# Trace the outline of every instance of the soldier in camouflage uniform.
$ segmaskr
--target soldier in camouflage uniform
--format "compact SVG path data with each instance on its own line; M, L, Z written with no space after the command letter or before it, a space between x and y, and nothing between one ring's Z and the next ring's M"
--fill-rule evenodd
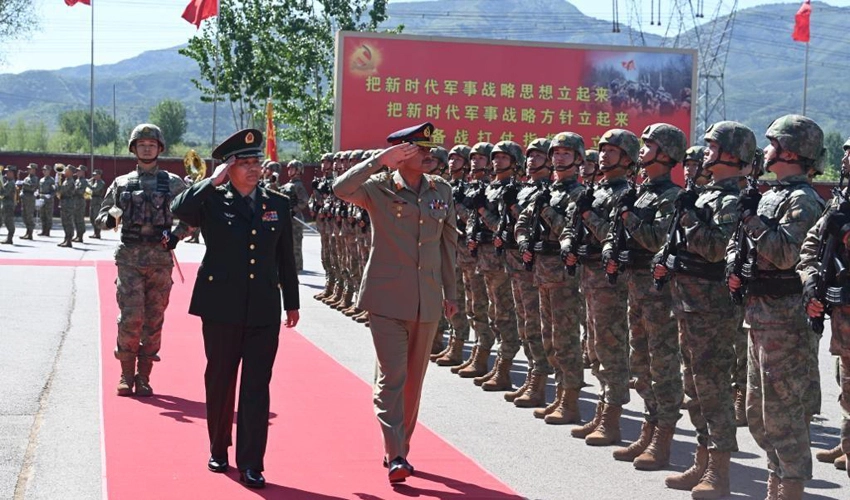
M546 357L541 329L540 297L532 265L524 261L523 256L526 250L521 247L516 236L518 231L522 233L518 225L521 217L527 208L532 207L538 197L549 192L551 182L552 168L549 157L550 141L544 138L537 138L530 142L525 150L528 179L522 186L517 195L517 201L511 212L516 213L514 229L509 236L517 245L517 251L507 250L506 268L511 280L511 286L517 313L517 325L523 350L528 362L528 367L525 381L519 388L504 395L506 401L512 402L518 407L532 408L545 406L545 391L546 379L553 370Z
M587 149L585 153L585 161L579 166L579 181L585 186L599 182L602 178L602 172L598 169L599 155L598 151L594 149ZM587 344L587 340L590 336L589 325L587 321L587 313L586 300L582 291L579 303L580 310L579 319L582 335L581 341L582 345L582 359L584 368L593 368L590 358ZM580 279L579 281L579 289L581 292Z
M86 196L89 185L86 176L86 166L79 165L76 175L75 184L73 220L77 237L71 241L82 243L85 232Z
M320 236L321 248L321 261L325 275L325 289L314 296L315 300L320 300L330 295L333 291L334 271L330 260L329 221L324 207L326 199L331 195L333 178L332 169L332 153L326 153L321 156L320 169L320 176L312 181L312 191L308 205Z
M662 281L672 272L671 289L674 313L679 325L681 350L685 367L684 392L692 400L688 407L689 416L697 432L698 443L693 466L683 473L669 476L664 480L668 488L690 490L694 499L715 498L729 494L729 462L731 452L737 451L733 396L729 378L736 359L732 344L742 317L730 303L728 290L724 284L726 247L735 230L738 220L737 201L740 177L746 173L755 155L756 143L754 133L742 124L730 121L721 121L710 126L704 136L708 146L704 167L712 172L713 181L699 194L691 190L684 190L675 201L682 214L678 225L685 233L685 242L680 242L672 271L660 262L656 264L654 277Z
M360 260L360 255L357 249L357 216L360 209L351 203L341 201L344 206L344 214L342 218L341 233L342 248L345 267L348 271L345 292L340 302L332 306L340 311L346 312L349 317L355 313L356 305L354 294L358 293L362 274L362 266ZM350 151L343 158L344 171L348 171L352 166L360 162L364 151L359 149Z
M541 342L536 342L529 336L530 361L533 367L526 391L513 402L520 407L542 406L545 402L545 389L549 373L555 373L556 399L544 409L535 410L534 416L554 425L577 424L581 421L578 405L578 397L583 378L579 321L580 305L583 299L578 290L578 279L567 274L560 256L559 237L571 219L569 209L585 189L577 180L578 171L585 158L584 138L574 133L564 132L555 135L548 146L547 155L555 171L555 180L550 187L537 193L529 206L520 214L515 231L523 262L533 267L534 283L538 290Z
M121 241L115 253L118 276L116 282L119 311L117 343L114 353L121 366L121 374L117 389L118 396L132 395L147 396L154 394L149 382L153 362L158 361L165 310L168 304L172 281L171 275L173 264L171 253L178 241L188 233L188 227L182 221L172 233L172 216L170 205L172 198L187 188L181 177L158 168L157 158L165 149L163 134L157 126L150 124L140 124L133 129L130 135L128 149L137 157L137 168L128 174L120 176L109 186L96 222L99 226L111 229L121 225Z
M450 334L446 349L432 359L440 366L459 366L463 361L463 346L469 336L470 322L476 324L476 329L486 327L486 291L482 277L475 274L475 258L471 256L468 247L458 244L457 253L456 286L458 291L458 312L449 321L451 325ZM460 238L464 237L470 215L469 211L462 203L467 186L467 176L470 170L470 147L465 145L456 145L448 152L447 159L457 220L456 225ZM475 292L479 298L474 300Z
M304 227L303 226L303 210L307 208L308 200L308 195L301 178L303 174L304 168L302 162L295 160L291 160L287 165L287 171L290 181L284 185L281 191L284 195L288 196L290 200L290 206L292 209L293 247L295 255L297 269L299 272L303 270L303 252L302 248Z
M450 178L446 178L449 171L448 166L448 151L440 145L431 149L431 154L435 161L433 169L427 174L439 176L449 182ZM437 333L434 338L431 350L430 358L436 359L445 351L444 336L446 333L451 338L450 325L445 315L441 316L438 324Z
M20 239L32 240L35 226L35 212L36 196L39 180L36 174L38 166L34 163L28 164L28 173L21 183L21 195L20 195L23 220L26 228L26 233Z
M89 210L89 220L92 225L94 234L92 236L93 239L101 239L100 233L101 229L95 224L95 220L100 210L107 187L105 183L102 179L102 169L93 169L92 173L92 177L88 182L91 192L91 196Z
M16 202L16 184L17 168L12 165L8 165L3 170L3 176L0 182L0 214L2 214L2 221L7 230L7 234L6 239L2 241L2 244L13 244L13 238L15 230L14 214Z
M632 376L636 378L635 389L644 401L645 413L639 438L629 446L615 450L612 454L616 460L631 461L637 470L658 470L669 465L671 443L680 414L683 392L679 355L678 328L673 316L669 287L657 290L654 286L652 261L667 241L667 232L674 214L674 202L682 189L671 181L671 170L683 160L687 144L686 135L679 129L666 123L657 123L646 128L642 135L643 144L639 160L647 178L636 191L629 191L620 198L617 212L623 235L610 231L603 245L603 257L609 276L624 271L628 289L629 367ZM615 248L628 252L627 260L613 254Z
M370 243L371 243L371 223L368 212L365 208L350 204L350 210L353 218L352 227L354 246L350 250L356 260L358 266L355 280L355 291L359 294L360 287L365 269L365 265L368 260ZM361 309L357 305L355 300L349 308L343 310L343 314L350 317L356 321L365 322L367 312ZM351 155L351 163L352 166L371 157L371 152L367 157L367 151L357 150Z
M808 233L801 247L800 261L797 270L803 282L803 300L808 316L814 319L823 318L825 305L812 292L821 265L819 251L822 245L826 245L830 237L838 239L836 250L842 264L850 262L848 235L846 222L850 216L850 204L847 199L850 188L845 186L842 192L830 199L825 212ZM850 456L850 302L843 297L850 297L846 284L842 287L842 300L829 300L831 323L831 336L829 350L832 355L838 356L839 362L837 377L840 389L839 402L842 412L839 444L832 449L819 451L814 455L819 461L834 464L837 469L847 470L847 463ZM850 174L850 138L843 145L842 174L846 179Z
M54 198L56 191L56 184L55 180L51 175L51 167L47 165L43 165L42 170L43 174L38 184L38 199L43 200L39 212L42 230L39 236L50 236L50 231L52 227L54 207Z
M77 169L74 165L69 164L64 167L57 191L57 196L59 199L60 216L64 233L64 240L57 245L61 247L72 247L72 242L74 238L74 214L77 204L77 197L75 176ZM82 199L82 194L79 198Z
M765 135L771 142L765 150L765 169L776 174L779 184L763 196L755 189L742 191L738 201L741 229L755 246L748 251L731 241L726 261L732 267L737 252L747 251L747 259L757 267L758 273L740 276L733 268L728 279L729 292L745 294L745 319L749 332L747 403L747 419L750 430L757 443L767 454L769 474L767 498L802 499L804 481L812 477L812 464L808 428L810 409L805 393L810 390L811 370L818 370L811 357L812 336L817 335L807 326L805 313L797 304L802 290L795 272L804 238L823 211L824 202L811 186L809 172L823 173L823 131L813 120L799 115L787 115L773 121ZM837 224L834 217L830 230Z
M685 178L693 181L697 187L704 187L711 179L711 175L709 171L701 168L705 154L706 147L702 146L696 145L687 149L683 163Z
M472 146L470 152L471 180L463 197L462 204L467 215L465 243L457 245L466 247L470 257L474 260L474 279L480 279L481 289L477 289L474 282L465 278L465 283L470 282L474 284L466 291L471 292L474 310L478 311L477 303L486 309L487 321L479 321L477 312L470 319L476 335L476 342L468 359L462 364L451 368L452 372L463 378L484 376L488 370L489 350L495 342L495 334L490 318L495 316L494 306L490 301L483 272L479 270L478 263L482 255L478 243L492 241L492 232L485 227L476 209L486 203L486 190L490 182L490 156L494 145L484 142L479 142ZM495 258L494 248L487 246L493 257L487 256L491 260ZM462 267L465 275L469 268ZM485 353L481 346L487 347Z
M341 220L340 212L343 208L343 202L334 196L332 192L325 202L325 207L330 229L329 233L330 249L329 255L331 258L333 268L336 270L335 275L336 280L333 285L333 292L328 296L320 300L325 304L330 306L341 300L344 294L348 271L344 265L342 249L343 245L340 235L341 225ZM343 155L348 153L343 151L337 151L333 157L333 172L337 178L344 172L344 165L342 159Z
M479 336L479 349L475 355L484 358L485 364L497 335L500 339L497 358L491 370L481 376L474 378L474 383L486 391L506 391L512 388L510 376L513 360L520 347L518 321L524 321L524 315L519 310L523 304L515 304L509 272L524 270L513 236L519 187L513 178L524 160L521 147L513 141L501 141L493 147L490 157L495 177L474 207L480 220L482 229L477 235L469 228L471 237L467 248L477 251L477 272L483 274L489 302L488 317L493 337L486 338ZM515 310L517 320L512 316Z

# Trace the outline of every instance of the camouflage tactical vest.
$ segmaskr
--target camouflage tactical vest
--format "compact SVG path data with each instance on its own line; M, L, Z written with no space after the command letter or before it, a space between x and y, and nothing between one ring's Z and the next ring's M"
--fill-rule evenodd
M129 174L127 186L119 195L118 205L124 212L122 230L122 237L135 235L141 236L143 227L152 226L157 233L166 229L171 230L173 219L170 209L171 198L168 172L160 170L156 175L156 185L154 190L148 191L142 189L140 178L136 171Z

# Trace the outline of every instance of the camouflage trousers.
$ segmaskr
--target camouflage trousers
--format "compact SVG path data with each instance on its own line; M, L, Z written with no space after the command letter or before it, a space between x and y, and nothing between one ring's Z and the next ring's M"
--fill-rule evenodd
M303 270L303 241L304 229L299 218L293 217L291 222L292 226L293 248L296 264L296 269L299 271Z
M73 213L73 224L77 235L79 236L84 234L86 229L85 222L86 200L82 198L76 198L75 201Z
M500 355L505 355L507 360L512 360L520 347L516 321L513 315L514 307L512 292L509 277L504 268L496 269L489 265L485 271L479 263L477 272L483 276L488 302L487 314L489 328L482 332L479 332L478 341L479 348L489 353L498 336L502 344L499 349ZM490 244L483 244L478 247L479 260L489 258L483 252L489 252L495 256L494 247Z
M587 300L587 320L590 333L588 340L588 349L591 359L600 363L595 374L600 383L600 402L616 406L622 406L629 402L630 397L628 388L629 374L629 359L627 309L628 292L625 284L621 281L613 285L608 282L607 276L599 261L590 261L581 266L581 286Z
M745 390L747 381L747 367L748 347L747 342L748 336L747 331L742 325L738 328L734 338L733 348L736 360L731 373L731 380L733 388Z
M691 399L688 410L690 419L696 430L698 444L723 452L738 451L734 413L734 399L729 379L736 358L733 347L734 337L742 320L742 308L729 306L728 291L723 282L676 275L670 284L673 301L673 308L678 324L683 367L684 393ZM690 302L703 302L703 309L689 310L682 305Z
M562 281L552 281L540 282L538 290L540 301L540 319L545 363L537 360L539 353L533 351L536 372L539 364L543 366L538 373L555 373L556 382L563 388L580 390L583 379L583 369L581 361L580 316L580 303L584 301L584 297L578 293L578 279L574 277L567 277ZM563 269L563 264L559 256L549 256L539 255L534 266L559 266Z
M9 236L13 236L15 231L14 210L14 204L3 201L2 204L2 208L0 208L0 213L2 213L3 224L6 228Z
M320 237L321 249L320 253L322 265L327 279L331 281L335 281L335 271L331 263L331 247L330 236L326 228L322 227L320 230Z
M681 416L680 409L683 396L683 386L680 368L680 353L677 324L672 313L672 300L669 286L657 291L654 286L654 281L650 271L632 269L623 277L628 279L628 315L630 351L629 364L631 376L636 378L635 389L644 401L645 409L645 420L654 424L674 425Z
M467 312L468 301L464 285L463 274L459 265L456 269L456 281L458 312L449 319L451 326L451 334L456 338L464 340L468 340L470 327Z
M74 223L74 217L75 203L73 199L63 199L60 203L60 217L65 237L71 239L74 235L75 226Z
M842 451L846 454L850 455L850 356L844 355L840 357L839 383L841 391L839 397L839 401L842 413L842 418L840 430L841 443Z
M27 231L33 231L35 227L35 199L34 195L26 196L21 196L22 215L23 221Z
M539 311L540 307L539 293L534 283L534 273L526 269L518 250L505 250L506 266L509 276L513 302L515 306L518 337L527 360L533 366L533 357L530 349L529 342L535 342L542 346L541 328ZM503 341L500 347L500 355L505 356L501 351L505 346ZM512 353L514 357L516 352Z
M172 285L171 267L138 267L119 264L116 282L116 295L119 308L117 346L114 354L119 360L149 357L158 360L157 354L160 349L164 314L169 302L169 298Z
M349 232L345 234L344 243L344 249L346 257L346 265L349 271L349 278L346 290L350 290L356 293L359 289L361 278L361 271L360 254L357 245L356 235L351 228Z
M476 273L474 260L471 264L461 264L461 270L465 302L465 315L467 319L467 325L473 329L477 338L493 336L492 332L488 334L490 328L488 322L488 301L485 283L482 275Z
M746 410L749 429L758 445L766 452L769 469L783 479L807 480L812 478L812 462L808 423L808 410L805 395L810 383L810 332L807 326L798 323L794 325L775 324L769 327L749 328L749 362Z
M54 201L53 197L43 199L44 203L39 210L39 215L41 222L41 226L43 231L48 231L52 229L54 206Z
M93 228L95 227L95 221L98 214L101 208L103 202L103 198L98 197L94 197L90 200L89 207L89 221Z

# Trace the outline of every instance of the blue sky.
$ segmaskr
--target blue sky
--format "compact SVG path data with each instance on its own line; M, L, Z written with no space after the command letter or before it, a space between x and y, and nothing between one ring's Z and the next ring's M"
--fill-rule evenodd
M180 17L189 0L93 0L95 4L95 64L114 63L137 55L145 51L170 47L186 42L196 31L195 27ZM37 69L51 69L88 64L90 60L90 7L80 4L68 8L62 0L33 0L40 23L39 29L24 38L7 43L2 49L5 59L0 65L0 73L15 73ZM586 15L610 21L611 3L595 0L571 0ZM802 3L801 0L739 0L739 8L769 3ZM627 0L620 0L621 23L628 18L625 12ZM850 6L850 0L829 0L829 4L837 6ZM706 13L715 7L718 0L706 0ZM411 0L425 2L436 0ZM731 0L725 0L725 4L731 4ZM648 10L648 2L643 3Z

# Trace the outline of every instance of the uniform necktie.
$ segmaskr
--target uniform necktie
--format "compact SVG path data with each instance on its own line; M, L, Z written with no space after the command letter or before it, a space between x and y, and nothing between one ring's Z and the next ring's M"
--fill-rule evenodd
M246 196L245 195L244 200L248 207L251 213L253 214L254 210L254 201L252 197L250 196Z

